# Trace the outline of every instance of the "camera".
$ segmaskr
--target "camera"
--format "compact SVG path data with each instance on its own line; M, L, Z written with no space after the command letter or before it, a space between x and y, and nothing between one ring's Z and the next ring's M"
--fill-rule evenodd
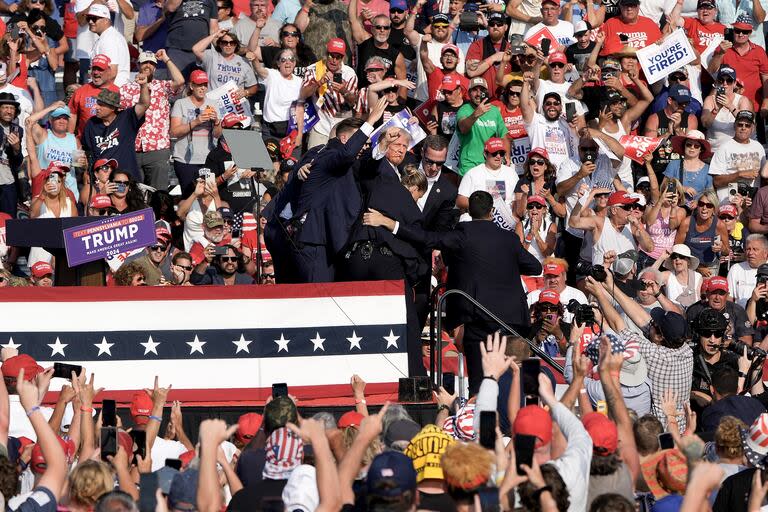
M768 354L764 350L760 348L747 345L742 342L738 341L734 341L725 348L730 351L740 356L744 354L745 347L747 356L750 360L759 359L764 359Z
M758 190L757 187L753 187L740 181L737 185L737 191L739 195L753 199Z
M607 275L606 268L602 265L593 265L590 263L583 261L579 261L575 268L577 275L585 275L593 277L596 281L601 282L605 282Z
M716 87L716 95L725 95L726 93L725 87L721 85Z
M459 24L459 28L461 31L470 32L476 31L480 29L480 22L476 4L467 4L465 7L465 11L460 14ZM475 9L469 9L470 5Z
M596 319L593 306L589 304L581 304L575 299L571 299L566 306L567 311L574 315L574 324L589 325L596 323Z

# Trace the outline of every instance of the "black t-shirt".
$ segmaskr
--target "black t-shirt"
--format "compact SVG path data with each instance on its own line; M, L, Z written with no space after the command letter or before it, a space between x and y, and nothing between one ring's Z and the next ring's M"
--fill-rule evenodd
M586 48L580 48L577 42L567 47L565 51L567 62L573 64L579 72L583 71L591 53L595 46L595 42L590 42Z
M228 512L251 512L255 510L265 510L264 506L268 504L275 505L279 505L282 510L282 492L288 480L275 480L265 479L255 485L244 488L234 494L227 508ZM269 510L275 510L273 507Z
M709 379L719 368L728 367L738 371L738 356L732 352L726 351L720 351L720 358L714 365L704 361L702 352L698 344L694 349L694 363L692 387L692 391L699 391L711 396Z
M255 191L253 184L253 177L232 182L231 184L225 183L218 186L220 197L229 204L232 211L238 213L244 210L250 211L254 205ZM233 161L231 153L223 148L220 141L216 148L209 153L206 159L205 166L211 169L217 177L221 175L226 171L224 162Z
M752 326L747 317L745 309L741 306L731 301L726 301L726 306L724 311L722 312L729 322L729 326L727 334L737 339L743 336L748 336L753 334ZM693 324L694 320L699 313L710 306L705 301L701 300L690 306L686 312L686 318L689 324Z
M447 493L433 494L425 493L419 490L419 510L439 512L455 512L457 509L455 504Z
M399 29L392 26L388 40L390 44L398 48L406 60L412 60L416 58L416 53L413 47L405 36L404 33L404 29Z
M129 171L137 181L140 178L136 159L135 142L138 130L144 121L145 117L138 118L133 107L118 112L116 117L109 125L105 125L102 120L94 116L89 119L85 126L82 142L84 151L91 152L94 161L100 159L115 159L118 163L120 169Z
M437 111L437 117L436 121L438 125L438 134L443 136L450 140L453 134L456 130L456 114L461 105L456 107L452 106L446 102L442 101L437 103L436 107Z
M367 62L371 57L376 56L382 57L388 67L388 74L394 74L394 68L396 59L401 53L399 47L389 44L388 48L384 49L376 47L374 42L374 38L371 37L358 46L358 59L356 72L358 77L358 87L367 87L369 84L365 71L365 66Z
M183 0L175 12L166 14L168 28L166 42L166 47L190 51L194 44L210 34L209 23L211 19L217 19L217 3L213 0Z
M725 479L721 485L716 498L713 508L713 512L731 512L745 510L747 509L747 502L751 490L753 475L757 468L750 468L739 472Z

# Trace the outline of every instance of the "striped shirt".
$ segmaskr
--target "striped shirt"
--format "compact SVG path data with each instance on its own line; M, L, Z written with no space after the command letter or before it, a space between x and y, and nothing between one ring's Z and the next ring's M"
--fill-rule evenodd
M319 120L314 129L319 133L324 135L328 135L332 126L341 117L342 108L345 102L344 98L340 93L335 91L329 86L323 95L321 101L317 94L313 95L312 100L318 113ZM357 77L354 70L350 67L346 65L342 65L341 74L347 90L353 93L357 93ZM308 85L313 78L317 80L323 77L316 77L316 63L307 67L302 87ZM351 112L355 105L349 105L349 111ZM318 103L322 103L321 107Z

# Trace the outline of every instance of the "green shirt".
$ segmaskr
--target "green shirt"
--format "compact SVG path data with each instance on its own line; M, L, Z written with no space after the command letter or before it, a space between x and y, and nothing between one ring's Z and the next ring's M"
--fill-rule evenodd
M472 103L468 102L459 108L456 119L457 125L457 132L461 146L459 160L458 172L462 176L470 169L484 162L484 144L490 138L495 137L504 138L508 132L499 108L491 105L491 109L474 122L469 132L463 134L458 128L458 123L463 119L470 117L476 108Z

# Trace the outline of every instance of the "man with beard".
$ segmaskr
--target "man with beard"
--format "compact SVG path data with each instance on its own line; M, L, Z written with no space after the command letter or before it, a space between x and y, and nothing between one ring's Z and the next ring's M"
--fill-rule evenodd
M227 251L220 255L215 255L215 248L212 246L208 246L205 251L205 259L195 269L190 277L190 282L194 285L232 285L253 284L253 278L245 273L239 271L240 261L241 261L240 254L234 246L230 245L226 245L222 247ZM212 267L211 263L216 263Z
M150 91L150 107L146 113L145 120L138 132L135 145L137 163L145 184L149 185L158 190L168 190L170 150L170 100L186 84L181 72L168 56L165 50L161 49L156 52L142 52L138 59L140 73L146 76ZM120 90L122 108L130 108L138 103L141 90L140 84L134 80L122 86ZM163 61L172 80L155 79L158 63Z
M91 71L90 73L91 81L78 88L69 101L69 106L71 114L69 121L68 131L75 134L82 140L83 131L86 123L90 118L96 114L97 104L97 97L102 90L106 89L111 91L118 92L118 87L114 85L110 71L111 59L105 55L96 55L91 62Z
M547 150L550 161L557 169L561 163L570 159L578 160L576 151L578 139L574 131L562 115L562 96L556 92L550 92L543 95L542 102L543 113L538 113L531 97L531 77L527 75L524 79L521 94L521 108L527 132L530 138L531 147L541 147Z
M469 80L465 77L463 73L458 71L457 67L460 61L461 52L457 45L448 43L441 46L440 53L440 66L435 65L430 56L430 49L429 44L432 40L432 36L427 34L421 38L420 51L420 61L427 78L428 98L435 98L437 91L441 89L445 79L449 78L458 82L463 89L459 98L463 102L464 96L469 84ZM461 106L460 102L457 106Z
M225 238L226 231L224 219L218 211L210 211L205 213L202 224L203 230L203 238L193 243L189 251L194 267L202 264L206 258L209 251L205 251L210 247L213 248L229 243Z
M483 77L487 84L496 84L497 68L503 66L505 75L511 72L511 64L502 62L508 43L506 36L509 23L508 18L502 13L494 12L488 16L488 36L477 40L470 45L466 57L466 73L468 77ZM492 99L496 97L496 86L488 91Z
M686 319L692 326L702 311L708 308L722 314L727 321L725 336L727 340L739 341L751 346L753 338L753 331L744 308L732 301L728 301L729 290L727 278L719 276L715 276L705 280L702 287L703 298L689 307L686 312Z
M507 137L507 129L498 107L491 105L488 95L488 85L484 78L477 76L470 81L469 88L469 94L470 102L464 104L457 112L456 116L458 133L461 146L459 158L459 174L463 176L470 169L485 162L484 147L485 141L493 137L497 137L503 140L505 151L504 161L509 161L509 141Z
M2 136L2 145L0 145L0 211L15 217L17 210L17 180L18 172L22 164L21 140L23 136L23 130L17 123L17 118L19 111L19 104L12 93L0 93L0 136Z
M405 59L398 46L390 43L391 22L388 16L380 14L372 18L372 34L366 31L357 14L357 0L351 0L349 4L349 15L353 38L357 46L358 55L357 62L357 75L359 79L359 87L369 86L365 71L365 66L369 58L376 56L382 57L387 67L388 74L393 74L398 79L406 79Z

